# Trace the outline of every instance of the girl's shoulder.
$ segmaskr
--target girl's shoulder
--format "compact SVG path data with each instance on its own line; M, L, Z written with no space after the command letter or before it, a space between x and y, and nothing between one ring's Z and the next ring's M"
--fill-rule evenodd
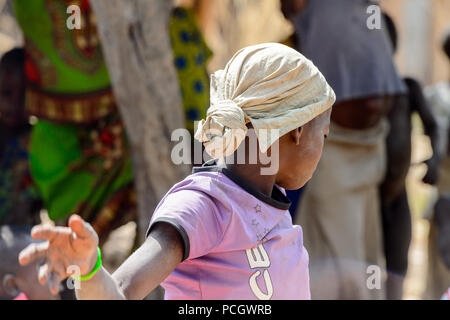
M207 172L190 175L173 187L160 202L153 215L147 232L147 236L154 225L159 222L169 223L178 230L181 235L184 242L185 254L183 260L196 258L204 255L213 250L219 245L232 219L233 211L232 207L227 202L226 192L223 190L219 172Z

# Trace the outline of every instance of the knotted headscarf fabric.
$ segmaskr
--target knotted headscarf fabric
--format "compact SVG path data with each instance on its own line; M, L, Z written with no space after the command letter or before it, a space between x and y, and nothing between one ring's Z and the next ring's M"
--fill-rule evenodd
M246 124L250 122L255 130L261 152L265 153L275 141L285 134L304 125L325 111L332 107L336 99L335 94L322 75L312 62L295 50L281 44L273 43L266 43L244 48L237 52L226 65L225 69L215 72L211 77L210 107L207 113L207 118L199 123L195 136L197 140L204 143L207 152L214 158L226 157L234 153L245 138L248 129Z

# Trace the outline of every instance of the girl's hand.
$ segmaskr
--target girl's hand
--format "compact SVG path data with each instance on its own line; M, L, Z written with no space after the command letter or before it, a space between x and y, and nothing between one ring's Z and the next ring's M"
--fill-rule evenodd
M78 215L72 215L69 220L68 227L56 227L48 225L38 225L33 228L31 234L32 238L46 240L45 242L35 243L31 244L19 253L19 264L26 265L37 260L43 260L43 264L40 265L38 275L39 282L43 285L48 284L52 293L57 295L60 282L71 275L69 266L77 266L82 276L91 272L95 265L97 260L97 255L98 237L92 226L84 221Z

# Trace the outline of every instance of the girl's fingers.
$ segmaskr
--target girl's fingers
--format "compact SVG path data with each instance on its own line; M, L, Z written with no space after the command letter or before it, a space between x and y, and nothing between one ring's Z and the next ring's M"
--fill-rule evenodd
M71 230L75 233L77 238L84 239L90 238L95 236L94 235L96 234L94 230L91 225L83 220L80 216L76 215L72 215L69 220L69 226Z
M61 280L65 278L65 273L64 266L62 262L58 260L54 261L50 261L46 260L45 263L38 267L38 280L41 285L47 285L54 296L59 293L59 289Z
M51 272L49 276L49 279L48 283L50 291L52 295L56 295L59 293L60 283L62 279L61 278L56 272Z
M55 262L54 260L52 265L53 269L52 272L55 272L60 278L61 279L65 279L67 275L67 270L64 265L64 263L60 260L56 260Z
M57 236L64 235L70 235L71 231L69 228L61 227L56 227L49 225L38 225L33 228L31 232L31 235L33 239L39 239L51 241L57 237Z
M43 285L47 284L49 279L50 274L51 272L50 267L48 262L45 263L39 267L38 272L38 279L40 284Z
M44 242L40 243L33 243L29 245L19 253L19 263L24 266L35 260L44 258L46 255L48 251L49 247L49 242Z

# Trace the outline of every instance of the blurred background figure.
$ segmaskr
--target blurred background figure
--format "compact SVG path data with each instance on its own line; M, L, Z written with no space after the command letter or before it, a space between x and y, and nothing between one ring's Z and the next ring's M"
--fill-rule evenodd
M289 5L283 1L285 15L289 16L296 30L298 46L304 55L312 60L322 72L336 92L337 100L333 110L329 137L325 144L323 155L315 174L306 187L296 214L296 223L303 227L305 245L310 255L312 297L316 299L384 299L384 290L371 290L367 284L367 269L369 265L384 266L380 206L378 198L378 189L386 171L385 142L389 129L386 117L392 106L394 96L405 92L405 87L399 76L393 63L391 47L384 23L380 21L380 29L369 30L367 9L373 2L365 0L354 1L350 0L338 1L325 0L305 1L293 0Z
M25 67L27 81L25 105L28 113L38 119L37 123L33 126L31 135L30 156L32 177L39 189L50 218L55 221L63 221L72 213L77 213L93 224L103 243L113 229L135 218L135 198L133 188L133 176L126 134L115 103L108 74L97 33L95 20L88 1L44 0L30 1L14 0L14 8L17 20L23 32L26 57ZM78 5L81 10L81 29L69 29L66 24L68 5Z
M60 300L60 295L54 296L51 293L48 286L42 286L38 281L38 269L39 261L31 264L24 267L19 265L18 258L19 252L33 242L30 236L31 227L19 226L10 226L2 225L0 229L0 300Z
M387 158L387 169L385 178L380 188L384 243L384 251L386 259L387 278L386 283L386 298L396 300L403 298L403 281L407 273L409 248L410 247L412 228L411 215L406 188L406 179L411 164L412 138L412 114L416 112L423 124L425 134L429 136L431 143L433 154L426 162L428 170L422 181L434 185L437 179L440 154L438 150L438 126L431 110L425 100L420 83L411 77L404 79L408 94L396 96L394 105L388 116L390 130L386 140ZM384 17L394 52L396 51L398 34L392 18L384 13Z
M17 48L6 53L1 57L0 66L0 225L8 224L13 225L34 225L40 222L39 214L42 204L38 193L32 181L29 168L29 157L28 152L31 128L28 117L24 109L25 91L25 54L23 49Z
M431 107L439 128L440 138L437 150L442 156L439 168L439 174L437 186L436 204L432 213L428 218L430 222L430 228L428 240L428 266L427 289L424 297L431 299L439 299L443 293L450 285L450 81L446 81L426 88L425 92L428 102ZM442 48L450 63L450 33L447 33L443 42Z

